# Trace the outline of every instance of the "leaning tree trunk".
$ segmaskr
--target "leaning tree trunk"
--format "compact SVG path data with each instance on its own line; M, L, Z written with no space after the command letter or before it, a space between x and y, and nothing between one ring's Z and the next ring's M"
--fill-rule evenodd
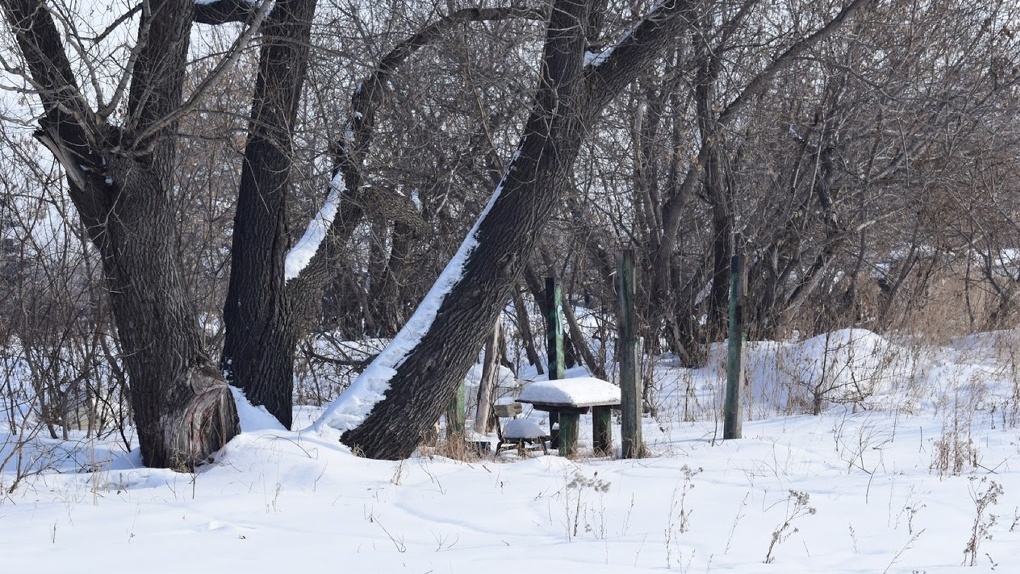
M364 193L362 168L372 141L376 113L390 87L386 80L408 57L454 27L465 22L536 17L536 10L521 8L462 9L428 25L392 49L355 91L349 123L343 131L352 137L334 145L336 168L343 182L342 209L333 222L325 241L299 275L288 279L284 271L288 237L286 227L286 200L289 193L293 130L308 59L310 32L316 0L281 0L276 3L266 23L246 149L234 229L230 283L224 307L226 334L221 366L230 383L242 389L253 404L263 405L288 428L292 420L293 364L297 340L318 317L323 292L343 254L344 245L366 214L365 206L373 203Z
M684 24L679 15L689 4L683 1L666 2L596 66L582 66L587 39L596 37L598 1L558 0L553 6L547 30L541 84L517 154L510 164L492 202L468 241L478 241L468 254L458 280L442 300L435 317L412 350L397 360L384 398L373 407L361 424L343 434L342 441L370 458L398 459L409 456L419 443L422 432L439 418L477 353L494 320L509 298L540 232L569 186L569 176L579 148L602 108L646 67Z

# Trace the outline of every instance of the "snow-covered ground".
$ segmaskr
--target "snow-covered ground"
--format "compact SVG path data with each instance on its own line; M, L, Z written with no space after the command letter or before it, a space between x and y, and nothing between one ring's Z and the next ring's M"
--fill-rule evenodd
M863 331L842 331L807 341L748 344L747 374L750 387L742 440L721 441L721 355L715 350L709 368L686 371L665 357L654 362L656 418L646 417L643 431L652 455L639 461L508 454L462 462L424 453L403 462L379 462L352 456L332 430L293 432L277 429L255 410L243 409L245 432L230 443L214 464L193 475L140 468L137 452L125 453L112 442L32 440L25 452L44 455L41 472L26 476L7 494L18 472L10 458L0 478L0 563L5 572L316 572L548 572L578 573L634 571L883 573L1020 572L1020 371L1016 359L1016 332L975 336L938 348L907 340L891 341ZM299 424L306 428L321 412L304 406L298 413ZM0 435L0 462L11 453L12 436ZM582 453L590 443L590 419L582 418ZM820 393L821 415L809 415Z

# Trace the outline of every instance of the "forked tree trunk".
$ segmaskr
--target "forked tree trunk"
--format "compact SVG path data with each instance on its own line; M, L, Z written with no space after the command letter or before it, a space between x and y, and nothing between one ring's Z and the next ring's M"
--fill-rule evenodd
M134 420L145 465L190 471L239 432L236 408L227 384L203 351L201 331L181 278L176 248L178 233L170 207L175 155L174 115L179 109L194 4L192 0L151 0L143 9L140 34L146 41L140 43L134 60L125 125L114 128L88 106L79 89L53 19L42 0L10 0L0 4L13 31L44 110L37 136L53 153L68 175L69 195L100 254L130 386Z

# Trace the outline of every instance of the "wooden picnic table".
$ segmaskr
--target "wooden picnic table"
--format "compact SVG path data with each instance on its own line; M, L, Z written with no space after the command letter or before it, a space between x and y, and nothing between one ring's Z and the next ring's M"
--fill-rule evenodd
M611 407L620 405L621 399L620 387L606 381L591 377L574 378L534 382L526 386L517 400L521 403L530 404L536 409L558 415L559 423L558 434L550 428L553 444L559 439L559 453L563 456L575 456L577 451L579 416L591 412L593 420L593 444L596 455L610 454L612 450L611 417Z

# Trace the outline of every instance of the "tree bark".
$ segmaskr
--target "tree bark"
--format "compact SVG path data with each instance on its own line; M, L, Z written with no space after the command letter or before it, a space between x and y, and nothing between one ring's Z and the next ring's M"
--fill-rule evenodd
M347 132L352 139L335 143L333 153L337 171L344 184L340 210L318 252L296 278L286 281L284 266L287 252L286 203L290 185L291 147L296 114L307 66L311 25L316 0L282 0L276 3L266 23L258 77L254 96L234 229L230 285L224 308L226 332L221 368L230 382L242 389L253 404L263 405L288 429L292 421L293 363L298 339L319 315L323 291L353 232L365 215L364 205L371 203L363 192L363 166L372 141L376 113L388 89L387 78L409 57L457 24L481 20L498 20L517 17L534 18L537 13L529 9L462 9L422 29L389 52L353 95ZM403 236L411 232L403 222L397 223ZM380 315L382 325L395 318ZM384 270L388 273L396 272L395 265Z
M179 108L194 4L191 0L151 1L141 15L140 41L132 67L126 119L122 127L111 126L89 107L79 89L52 16L40 0L12 0L1 5L38 92L44 111L37 136L54 154L67 174L71 198L100 255L131 389L133 416L145 465L190 471L238 432L237 412L227 385L204 351L200 329L186 294L175 249L177 233L170 206L175 157L174 122L166 119Z
M389 79L408 58L458 25L480 21L499 21L513 18L538 19L542 13L530 8L511 7L507 8L468 8L456 11L426 26L397 45L383 56L371 74L360 83L351 98L351 109L344 131L345 137L333 143L331 153L336 174L343 182L340 210L331 224L326 239L298 277L287 283L296 329L302 332L314 321L320 310L323 289L334 274L333 269L341 260L354 231L366 215L365 205L380 201L377 197L369 197L366 192L364 168L374 138L376 116L390 89Z
M225 338L220 367L229 383L242 389L252 404L262 405L288 429L292 421L293 366L297 340L285 283L285 257L289 248L286 222L292 160L292 136L308 60L310 35L316 0L281 0L276 3L264 27L264 40L254 94L233 230L230 279L224 307Z

